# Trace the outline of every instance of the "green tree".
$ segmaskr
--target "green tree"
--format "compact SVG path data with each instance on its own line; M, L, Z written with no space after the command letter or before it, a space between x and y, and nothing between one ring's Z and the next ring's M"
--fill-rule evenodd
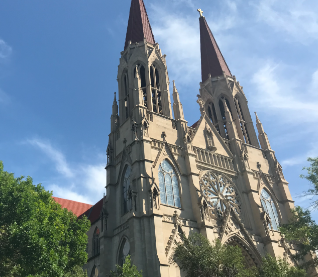
M222 245L220 241L216 240L212 245L207 238L197 233L193 233L187 238L185 235L181 234L181 242L177 243L173 255L173 260L180 268L186 272L188 277L205 277L238 276L238 277L242 276L246 277L251 276L255 276L256 269L247 269L244 262L245 262L240 248L236 246L226 245Z
M276 260L276 259L269 255L268 255L262 259L262 264L258 270L258 271L256 275L258 277L305 277L306 275L306 271L289 265L287 262L280 258Z
M132 264L131 260L130 255L128 255L125 260L125 262L123 265L123 266L116 265L116 269L114 273L112 270L110 277L142 277L142 272L138 270L136 266Z
M82 267L78 266L74 266L76 267L73 267L71 271L65 274L63 277L87 277L87 275L86 271L83 270Z
M300 177L306 179L311 183L312 187L312 188L305 192L304 195L305 196L318 196L318 157L314 158L308 158L307 161L310 162L310 166L308 167L304 167L303 170L307 170L307 175L300 175ZM311 207L314 209L317 209L318 207L318 200L316 200L311 203Z
M32 178L28 177L25 179L22 177L15 178L14 174L4 171L2 162L0 162L0 271L0 276L17 277L23 276L60 277L69 272L76 266L82 266L87 260L86 246L87 240L86 232L88 231L90 224L86 218L79 220L73 213L61 208L54 200L51 193L47 191L40 185L33 185Z
M303 268L307 268L313 265L316 266L318 265L318 258L314 257L306 262L304 262L306 256L311 252L315 252L318 248L318 226L315 222L311 217L309 210L304 210L298 206L292 211L293 215L288 224L285 224L280 227L280 232L284 235L286 240L293 242L293 244L297 246L297 252L293 256L294 260L296 260Z

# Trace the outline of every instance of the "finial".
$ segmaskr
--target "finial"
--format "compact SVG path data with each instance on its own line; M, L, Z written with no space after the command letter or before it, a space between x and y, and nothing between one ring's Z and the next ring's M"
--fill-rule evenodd
M116 102L116 92L114 92L114 102Z
M173 82L173 92L177 91L174 79Z
M260 121L256 112L254 112L256 116L256 122L260 122Z
M203 11L201 9L197 9L197 10L200 14L200 17L203 17Z

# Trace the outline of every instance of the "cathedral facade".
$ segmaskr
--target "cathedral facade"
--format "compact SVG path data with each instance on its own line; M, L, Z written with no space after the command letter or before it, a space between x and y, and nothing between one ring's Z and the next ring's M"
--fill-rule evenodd
M265 254L288 259L293 248L281 238L278 226L289 221L294 204L280 165L259 119L256 114L256 129L253 124L246 97L242 87L230 70L200 9L200 30L202 78L197 102L202 117L190 127L186 121L176 85L173 81L172 100L170 94L166 60L154 38L143 0L132 0L125 43L118 68L118 98L115 92L112 108L111 129L107 151L107 173L106 196L85 213L92 223L89 233L88 253L90 258L85 266L89 276L107 277L116 264L122 265L127 255L131 255L132 260L145 277L169 277L185 276L171 260L175 241L179 240L179 231L188 236L191 232L201 233L211 241L219 238L222 242L241 247L247 266L258 266Z

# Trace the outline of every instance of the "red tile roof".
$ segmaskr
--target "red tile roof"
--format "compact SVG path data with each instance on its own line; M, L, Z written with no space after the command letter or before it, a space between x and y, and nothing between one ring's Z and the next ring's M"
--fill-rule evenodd
M128 42L131 41L132 43L141 42L142 42L145 38L147 42L154 44L155 44L155 40L152 31L147 13L145 7L143 0L132 0L131 3L130 12L127 29L125 44L124 49L128 46Z
M199 120L196 122L191 126L189 127L196 128L198 123L199 123Z
M96 204L79 216L79 218L80 218L85 215L86 215L89 220L90 220L91 224L92 224L97 221L100 217L101 212L103 207L103 197L101 200L96 203Z
M208 79L208 75L211 74L211 77L214 77L223 75L223 70L227 76L232 76L230 71L221 52L213 35L206 21L205 17L201 16L199 19L200 25L200 32L201 54L201 65L202 83Z
M63 209L64 208L65 208L70 211L71 211L78 217L86 211L92 207L92 205L75 201L64 199L56 197L53 197L55 201L61 205Z

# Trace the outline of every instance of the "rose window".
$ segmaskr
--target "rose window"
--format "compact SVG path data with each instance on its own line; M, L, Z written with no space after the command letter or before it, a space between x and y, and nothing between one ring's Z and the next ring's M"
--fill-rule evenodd
M204 197L209 208L214 216L221 215L226 211L227 207L231 207L238 215L240 212L240 207L237 194L230 179L222 175L217 175L209 171L201 177L200 184L202 194Z

